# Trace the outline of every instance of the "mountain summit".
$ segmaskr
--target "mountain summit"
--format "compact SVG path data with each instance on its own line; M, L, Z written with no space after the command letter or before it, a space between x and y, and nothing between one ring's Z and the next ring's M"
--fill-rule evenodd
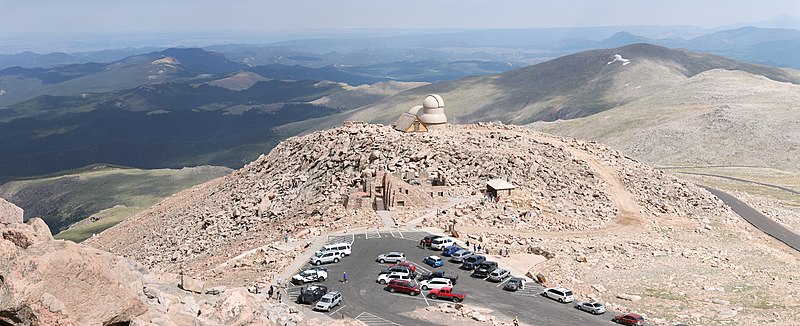
M499 120L505 123L524 124L536 121L549 121L587 116L626 104L679 84L686 79L710 69L740 70L781 82L800 83L800 75L797 71L744 63L719 56L646 44L635 44L618 48L587 51L562 57L546 62L496 75L467 78L428 85L403 92L357 111L342 118L384 123L389 123L400 113L412 107L417 99L431 93L438 93L448 100L448 116L456 123ZM631 62L625 65L619 63L609 64L618 55Z

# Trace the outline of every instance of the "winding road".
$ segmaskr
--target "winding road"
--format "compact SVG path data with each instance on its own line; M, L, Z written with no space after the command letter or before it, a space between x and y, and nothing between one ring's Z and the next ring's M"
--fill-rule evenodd
M790 247L800 252L800 235L790 230L776 222L742 201L723 191L700 185L704 188L719 198L730 207L738 214L751 224L758 229Z

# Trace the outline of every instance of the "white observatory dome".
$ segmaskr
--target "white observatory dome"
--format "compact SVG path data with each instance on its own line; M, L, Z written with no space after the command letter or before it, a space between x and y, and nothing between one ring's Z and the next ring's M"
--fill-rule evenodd
M424 99L423 104L423 111L422 115L418 115L420 120L427 125L443 124L447 122L447 119L444 113L444 102L441 96L437 94L430 94Z

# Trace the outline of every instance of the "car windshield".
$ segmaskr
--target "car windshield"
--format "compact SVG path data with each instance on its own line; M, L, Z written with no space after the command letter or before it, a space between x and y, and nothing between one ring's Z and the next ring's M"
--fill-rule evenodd
M589 305L591 305L591 306L595 307L599 307L603 306L599 303L594 303Z
M311 271L304 271L299 274L302 276L309 276L313 275L313 272Z
M566 291L564 294L567 296L571 296L574 294L570 291Z
M323 253L324 252L318 252L314 254L316 255L314 256L318 257L322 257Z
M468 262L473 262L477 261L477 258L473 257L469 257L465 260Z
M323 297L320 301L321 302L326 302L324 303L331 302L331 299L327 297Z

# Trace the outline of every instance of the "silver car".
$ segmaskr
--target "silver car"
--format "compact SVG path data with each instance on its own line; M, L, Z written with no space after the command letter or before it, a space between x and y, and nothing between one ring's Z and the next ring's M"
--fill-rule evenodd
M335 251L324 251L315 253L315 255L311 257L310 262L313 265L319 265L325 263L338 263L341 257L340 253Z
M383 264L388 262L391 263L401 262L406 260L405 254L400 252L390 252L388 253L379 255L376 259L376 261Z
M463 260L463 258L473 255L473 252L469 250L463 249L458 251L457 251L451 255L450 261L452 262L461 263Z
M317 303L314 307L315 310L320 310L329 311L340 304L342 299L342 294L338 291L331 291L324 295Z
M606 310L605 306L602 304L598 302L594 301L591 301L587 302L577 302L576 306L575 306L577 309L592 313L593 314L598 315L603 314Z
M496 269L490 273L487 279L489 281L496 282L500 282L509 277L510 276L510 272L509 271L504 269L500 268Z

